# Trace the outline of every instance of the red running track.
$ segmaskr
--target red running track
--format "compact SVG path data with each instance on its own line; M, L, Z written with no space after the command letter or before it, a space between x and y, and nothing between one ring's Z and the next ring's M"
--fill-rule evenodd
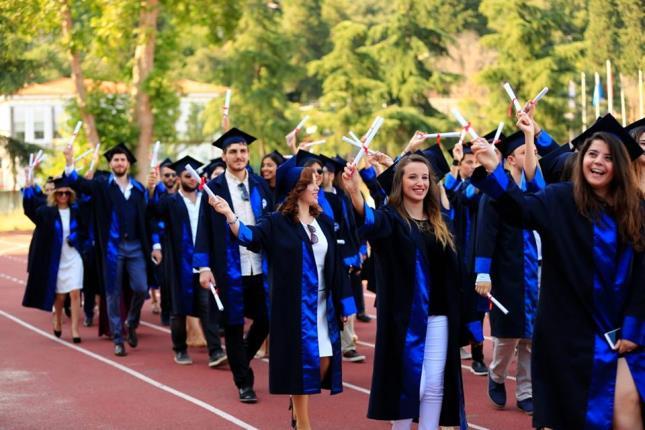
M288 397L268 394L268 365L266 360L254 360L252 364L256 377L257 405L246 405L239 403L229 368L209 369L207 365L208 356L204 348L191 348L190 353L194 361L193 366L180 366L174 363L168 329L159 324L158 316L152 314L149 302L144 307L139 335L141 341L136 349L128 348L129 356L122 358L113 356L113 344L105 338L97 337L97 327L81 328L82 344L72 345L69 320L64 319L62 339L52 336L51 314L21 307L21 301L26 279L26 256L30 235L17 233L0 235L0 349L3 353L0 357L0 429L60 429L75 426L89 429L194 428L225 429L285 429L289 426ZM389 429L391 424L367 419L366 414L372 367L376 324L356 322L356 331L359 337L359 351L367 356L366 363L343 363L345 391L340 395L330 396L326 393L312 398L310 409L315 429ZM472 429L520 430L532 428L530 418L516 408L514 398L515 382L511 376L507 382L508 407L500 412L491 406L486 393L486 377L476 377L468 371L470 362L463 360L467 418ZM374 313L372 294L367 292L368 312ZM490 341L485 344L485 358L490 359Z

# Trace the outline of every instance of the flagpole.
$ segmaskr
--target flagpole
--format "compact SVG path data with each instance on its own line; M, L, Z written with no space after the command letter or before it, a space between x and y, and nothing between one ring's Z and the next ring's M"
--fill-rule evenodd
M613 86L611 70L611 64L610 60L607 60L606 63L607 85L607 92L608 108L608 112L613 115Z
M586 74L583 72L581 72L581 104L582 126L583 131L587 129L587 123L586 100Z
M620 74L619 77L620 92L621 108L621 118L623 127L626 127L627 125L626 111L625 96L623 86L623 81L622 74Z
M598 73L596 71L595 76L595 80L594 95L596 103L595 104L595 116L596 120L600 115L600 78ZM598 93L596 96L596 92Z
M644 111L643 106L644 102L643 97L644 97L643 90L643 75L642 70L639 69L638 75L639 79L638 85L639 91L639 119L644 117Z

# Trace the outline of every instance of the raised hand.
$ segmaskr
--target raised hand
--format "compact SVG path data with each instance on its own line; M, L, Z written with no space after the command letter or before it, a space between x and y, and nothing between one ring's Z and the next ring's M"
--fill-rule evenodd
M517 124L516 122L517 127L521 129L525 136L534 137L534 123L529 114L525 112L520 111L517 115L518 119Z
M234 218L235 218L235 214L234 214L226 200L218 196L213 196L215 197L210 197L208 201L210 206L212 206L215 211L220 214L224 215L228 220Z
M410 140L404 152L410 152L408 153L416 152L426 139L426 137L425 133L421 132L422 131L417 130Z
M472 151L475 156L477 160L489 173L495 170L499 164L499 160L495 152L494 145L490 144L484 138L479 137L473 141L471 147Z
M67 167L71 167L74 165L73 150L73 146L67 145L65 145L63 151L64 157L65 155L66 165Z
M455 144L452 150L453 159L459 162L463 159L463 144L458 142L459 143Z
M147 186L149 190L150 190L154 189L159 179L158 175L157 168L152 168L154 169L151 169L147 178Z
M360 194L360 185L361 181L360 176L355 170L348 165L347 164L342 175L342 180L345 191L349 194L352 195Z
M297 146L297 132L295 129L285 136L285 137L287 145L294 155L298 152Z

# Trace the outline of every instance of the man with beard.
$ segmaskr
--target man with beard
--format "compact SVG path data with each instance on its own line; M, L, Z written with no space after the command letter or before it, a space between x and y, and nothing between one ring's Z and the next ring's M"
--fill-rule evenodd
M136 330L139 322L141 308L145 299L148 283L147 279L148 269L146 256L150 255L150 243L145 215L149 196L143 185L128 175L130 166L136 162L136 158L124 144L120 143L104 153L112 173L107 180L88 180L78 175L74 168L73 149L68 147L64 151L67 163L65 173L69 180L71 187L80 192L90 194L96 210L95 238L102 272L101 279L104 285L109 325L115 346L114 353L118 356L126 356L123 338L123 327L121 317L121 307L126 281L132 293L130 303L126 304L127 314L127 340L132 349L138 346Z
M204 288L209 288L209 283L218 284L224 306L226 351L241 403L255 403L257 398L253 388L254 376L249 364L268 334L267 295L265 291L262 255L240 246L237 240L231 233L225 217L212 210L204 211L195 243L194 266L200 268L200 285ZM233 127L212 144L223 150L222 158L226 164L225 172L206 184L214 193L227 201L245 225L254 225L273 210L272 194L264 179L248 171L249 153L248 147L255 138ZM254 320L244 339L244 317ZM208 208L207 196L202 196L202 207Z
M190 315L199 317L204 332L209 352L209 366L214 367L226 361L226 355L222 349L217 321L219 313L209 289L200 288L198 275L193 273L192 264L195 240L200 217L202 192L198 190L198 181L187 171L187 165L197 170L202 163L187 155L170 166L177 173L179 185L179 192L163 196L158 202L154 201L149 206L155 225L163 225L163 246L152 251L152 258L159 262L164 261L164 278L171 298L172 308L170 320L171 335L176 363L183 365L192 364L192 360L187 352L187 342L186 317Z

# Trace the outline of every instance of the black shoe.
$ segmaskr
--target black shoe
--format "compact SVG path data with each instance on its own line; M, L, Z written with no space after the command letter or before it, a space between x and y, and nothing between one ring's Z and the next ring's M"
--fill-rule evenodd
M89 327L93 326L93 318L91 317L86 317L83 322L83 326L85 327Z
M53 331L54 335L58 338L60 338L62 334L62 330L57 330L53 329Z
M226 361L227 357L225 352L221 350L220 349L219 351L212 353L209 358L209 362L208 364L210 368L214 368L220 365Z
M365 323L369 323L372 319L371 317L364 313L360 313L356 315L356 319L361 322Z
M114 353L116 356L120 356L123 357L127 355L127 353L123 344L116 344L114 349Z
M505 384L499 383L494 382L489 373L488 380L488 396L491 401L496 408L501 409L505 407L506 401L506 397Z
M252 387L245 387L239 389L239 396L240 402L245 403L256 403L257 401L257 397Z
M73 343L77 344L81 343L81 338L79 337L73 337Z
M366 358L364 355L358 353L356 350L352 349L352 350L345 351L342 356L342 360L344 361L355 362L364 362Z
M193 363L192 359L190 357L186 351L178 351L180 352L175 352L175 356L174 359L175 363L182 365L189 365Z
M524 412L529 415L533 415L533 402L532 398L528 398L524 400L522 400L517 402L517 407Z
M484 376L488 374L488 369L486 365L481 361L473 361L471 367L471 372L476 375L479 376Z
M133 348L136 348L138 345L138 340L136 332L136 328L128 326L128 334L127 341L129 345Z

